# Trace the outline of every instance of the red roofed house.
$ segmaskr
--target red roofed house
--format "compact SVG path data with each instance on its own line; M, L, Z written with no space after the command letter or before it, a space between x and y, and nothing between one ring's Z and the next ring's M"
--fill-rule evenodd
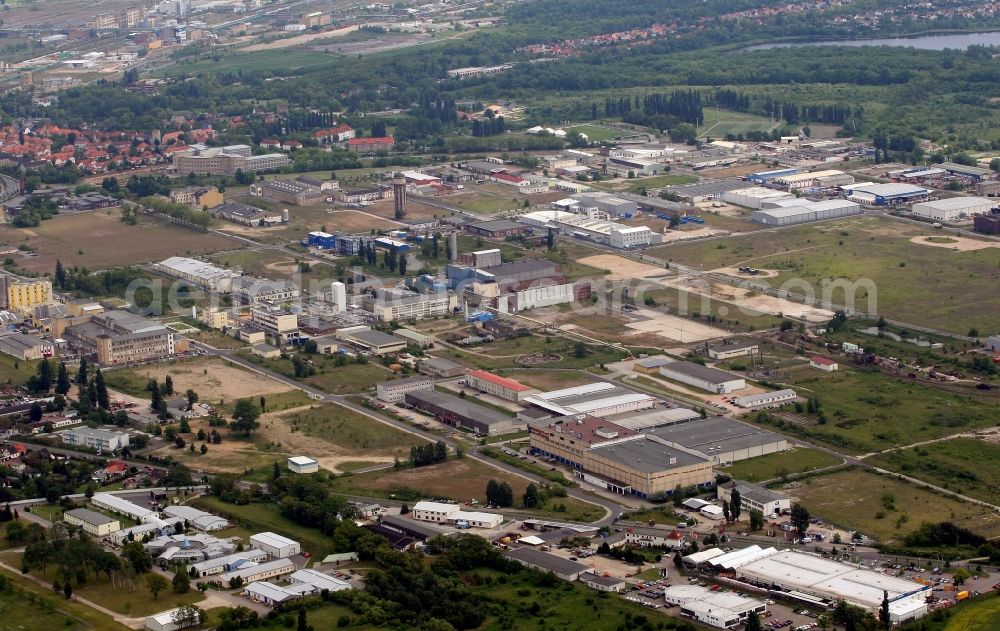
M301 148L304 146L301 142L294 140L287 140L282 143L281 148L285 150L292 150Z
M830 359L820 356L811 356L809 362L810 367L816 368L825 371L830 372L837 371L839 367L838 363Z
M281 144L280 140L272 138L266 138L261 140L260 145L262 147L275 149L280 148Z
M353 128L345 124L333 128L321 130L313 132L312 136L319 142L329 144L345 141L356 138L356 133Z
M382 151L389 151L394 148L395 142L394 137L375 137L369 138L353 138L348 140L348 147L356 152L364 154L373 154Z
M469 386L486 393L514 402L519 402L537 391L515 380L497 375L484 370L474 370L467 374L467 382Z

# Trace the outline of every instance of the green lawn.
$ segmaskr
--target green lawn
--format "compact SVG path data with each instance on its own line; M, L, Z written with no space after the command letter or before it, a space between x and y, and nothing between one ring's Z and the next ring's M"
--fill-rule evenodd
M927 230L884 217L866 216L777 230L759 231L719 241L680 243L653 249L652 254L705 269L749 264L761 269L778 270L778 277L756 280L778 287L792 279L804 280L822 298L825 279L845 279L858 284L854 296L857 307L868 310L873 306L885 317L915 324L935 327L964 335L971 327L976 327L985 335L999 332L995 315L1000 308L1000 247L963 252L911 242L914 237L927 234ZM829 293L833 302L844 303L844 290L838 289Z
M943 631L993 631L1000 628L1000 599L994 593L989 595L967 601L947 611L949 615L943 627Z
M698 130L699 135L715 138L723 138L728 134L743 134L753 131L769 131L775 126L774 122L767 118L750 114L724 110L705 108L703 123Z
M917 529L924 522L934 523L948 521L969 529L988 538L1000 535L1000 516L983 507L966 503L919 487L887 475L879 475L860 468L808 478L787 488L786 492L795 497L815 516L825 519L841 527L858 530L867 535L877 537L882 544L901 544L903 537Z
M272 531L301 542L304 551L308 551L320 558L334 551L329 539L323 536L318 530L305 527L295 523L280 514L280 509L276 504L264 502L238 506L226 503L215 497L205 496L193 500L190 504L195 507L228 518L236 529L224 530L214 534L221 537L268 531Z
M679 185L688 184L698 181L698 177L680 174L667 174L663 175L640 178L636 180L629 185L626 190L629 192L637 192L644 189L657 188Z
M202 72L211 73L236 73L241 71L298 70L336 63L342 56L311 51L288 49L278 49L264 51L227 53L216 57L212 55L201 55L196 59L188 59L166 70L163 74L192 76Z
M568 134L578 133L587 135L589 141L598 143L609 140L618 138L629 134L630 133L606 127L594 125L578 125L564 128Z
M96 578L92 576L84 585L73 585L73 593L79 596L120 614L133 617L146 616L186 604L196 604L204 599L204 595L193 589L185 594L177 594L169 589L162 591L155 600L145 586L144 579L140 577L132 583L114 584L103 574ZM57 577L57 568L53 565L49 565L44 572L35 569L30 573L49 584ZM19 568L21 553L4 553L3 559L9 565ZM45 629L49 627L40 626L34 628Z
M427 442L418 436L400 430L339 405L333 404L326 404L306 410L288 413L282 417L296 431L328 441L346 450L358 453L359 458L363 459L364 454L373 452L388 453L402 457L408 456L410 447L423 445Z
M353 362L337 366L338 356L330 355L308 355L303 354L302 358L313 362L314 375L298 379L331 394L344 394L357 393L373 390L378 382L385 380L391 375L386 369L375 363L366 363L360 364ZM242 356L247 360L291 378L296 378L291 357L266 359L243 352Z
M846 451L867 453L994 425L1000 413L1000 401L983 395L971 387L966 394L954 394L937 390L914 383L898 380L878 372L866 372L843 369L830 373L802 368L789 371L789 383L800 396L817 398L828 422L803 428L789 423L777 423L779 429L826 443Z
M685 517L676 515L672 504L667 506L650 508L645 510L624 513L621 518L624 520L646 523L652 521L656 524L674 525L686 521Z
M721 470L734 478L751 482L757 482L779 478L789 474L800 473L839 464L841 460L824 452L803 447L798 447L787 451L758 457L738 462Z
M27 631L63 629L70 631L124 631L128 628L119 624L109 617L75 601L68 601L56 595L49 589L45 589L11 572L0 570L0 575L10 582L8 587L0 591L0 619L2 628L11 631Z
M30 377L36 374L38 361L30 361L20 360L6 354L0 354L0 383L4 384L8 383L18 385L25 383Z
M264 396L266 411L268 413L277 412L308 405L314 402L306 393L300 390L295 389L284 392L272 393ZM215 406L223 416L227 416L231 415L235 407L235 400Z
M30 512L44 519L54 523L61 520L64 511L62 507L57 504L43 504L30 507Z
M994 504L1000 504L1000 445L973 438L957 438L948 441L930 444L910 449L898 451L868 459L870 463L889 470L896 471L963 494Z

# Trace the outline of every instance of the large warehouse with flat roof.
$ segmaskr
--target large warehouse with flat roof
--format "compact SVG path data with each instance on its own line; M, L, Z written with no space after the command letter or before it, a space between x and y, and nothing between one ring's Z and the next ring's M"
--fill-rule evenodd
M840 187L845 193L848 200L867 205L890 206L906 203L918 202L926 200L930 191L925 188L908 184L898 183L881 184L877 183L859 183Z
M714 480L711 460L691 450L667 443L651 433L593 448L585 454L584 471L576 473L583 479L617 493L637 495L644 498L659 494L670 494L676 487L709 486Z
M660 374L665 377L716 394L726 394L742 389L746 387L745 379L734 374L692 362L688 361L676 361L660 367Z
M787 450L790 446L786 437L739 421L723 417L713 417L707 419L668 426L651 431L647 433L668 444L675 444L711 459L715 465L722 466L746 459Z
M491 409L468 401L460 397L431 390L422 390L405 393L405 404L429 414L433 415L443 422L452 426L471 430L480 435L499 435L526 429L526 423L513 417L501 414Z
M524 399L524 403L534 408L548 412L553 416L572 416L583 414L600 417L652 408L656 400L650 395L636 392L608 382L596 382L588 384L544 393L538 393Z
M954 197L917 203L912 206L912 213L917 216L939 221L949 222L972 216L990 213L996 202L985 197Z
M737 561L734 567L737 578L763 587L785 591L790 596L809 603L809 596L834 602L842 600L876 614L880 608L885 594L888 594L890 618L894 623L923 616L928 611L926 599L932 592L931 586L865 569L849 564L825 559L819 556L788 550L779 551L772 548L749 557L745 563ZM723 555L711 560L714 564L728 555Z

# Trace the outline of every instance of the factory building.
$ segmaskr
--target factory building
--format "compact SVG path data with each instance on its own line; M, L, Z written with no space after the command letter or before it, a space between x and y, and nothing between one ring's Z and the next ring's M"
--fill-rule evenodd
M951 222L979 215L989 214L997 203L992 200L982 197L954 197L912 204L912 213L916 216L943 222Z
M588 192L572 195L571 199L578 201L581 208L596 208L611 217L631 216L637 212L638 207L635 201L625 199L613 194L601 192Z
M608 382L597 382L593 383L544 393L535 394L524 399L525 404L554 416L575 416L581 414L587 414L598 417L637 411L653 407L655 399L649 395L635 392Z
M721 344L711 345L708 346L708 355L711 359L720 361L748 355L759 354L759 344L755 341L726 341ZM664 365L670 362L666 362L657 367Z
M847 199L864 205L879 206L895 206L901 204L925 201L928 197L930 191L925 188L908 184L897 183L885 184L862 183L843 186L841 188Z
M703 624L722 629L732 629L744 624L751 613L761 614L768 608L764 601L744 596L737 593L710 589L697 585L673 585L665 588L664 593L667 604L678 606L682 616L693 619Z
M732 463L789 449L789 443L786 437L735 420L722 417L713 417L699 421L675 424L648 431L646 435L669 444L678 446L710 459L716 466L726 466Z
M530 446L532 454L554 459L568 466L579 469L584 468L586 464L586 454L591 448L627 437L637 435L635 431L606 420L588 416L581 419L562 418L537 420L528 424Z
M754 209L761 209L763 200L784 199L795 198L784 191L769 188L759 187L752 188L739 189L725 192L721 195L722 201L742 207Z
M219 267L199 260L185 257L171 257L153 265L154 270L194 283L206 289L225 293L231 291L233 278L240 276L237 272Z
M854 177L839 170L825 170L808 173L802 173L778 176L773 180L776 185L783 187L790 191L814 188L829 188L854 184Z
M766 184L772 181L776 178L798 174L800 170L793 168L786 168L782 169L779 169L754 173L747 176L747 181L759 184Z
M678 485L684 488L695 486L702 487L712 485L714 478L711 460L694 452L676 446L672 446L650 434L645 434L599 446L587 451L583 470L576 472L578 476L590 483L620 494L635 495L645 498L655 495L672 493Z
M258 549L266 552L271 559L281 559L290 557L301 553L301 545L296 541L268 531L255 534L249 538L249 543L251 548Z
M753 222L771 226L785 226L862 214L862 210L858 202L838 199L816 202L801 200L800 204L794 206L764 209L752 212L751 218Z
M451 426L471 430L478 435L489 436L505 434L525 429L525 422L468 401L459 397L430 390L405 393L404 401L406 405L435 416L442 422Z
M739 580L773 590L783 591L790 598L814 605L842 600L876 614L881 607L884 597L888 595L890 619L895 623L924 616L928 610L926 599L932 592L932 587L906 579L859 568L855 565L826 559L816 555L770 548L721 564L734 572ZM742 550L713 558L712 563L717 564Z
M660 374L665 377L716 394L727 394L745 388L746 384L743 378L727 372L688 361L676 361L660 367Z

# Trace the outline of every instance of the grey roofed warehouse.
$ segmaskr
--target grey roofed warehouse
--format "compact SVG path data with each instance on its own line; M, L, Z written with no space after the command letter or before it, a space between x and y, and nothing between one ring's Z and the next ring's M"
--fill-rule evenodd
M663 440L679 444L689 449L703 453L718 464L723 464L756 456L788 449L788 440L783 436L731 419L720 417L716 417L698 421L693 421L652 430L648 433Z

